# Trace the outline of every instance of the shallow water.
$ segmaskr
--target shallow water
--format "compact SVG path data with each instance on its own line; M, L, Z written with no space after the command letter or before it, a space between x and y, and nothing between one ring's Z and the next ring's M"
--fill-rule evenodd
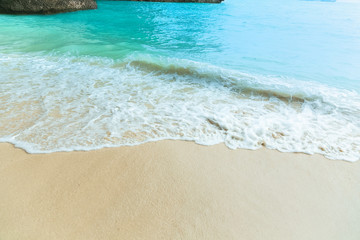
M31 153L95 149L107 146L133 145L161 139L179 139L195 141L201 144L212 144L224 142L231 148L246 148L255 149L265 147L292 152L319 153L333 159L358 160L360 156L360 35L360 3L305 1L245 1L228 0L219 5L205 4L155 3L100 1L98 10L45 16L16 16L0 15L0 141L14 143Z

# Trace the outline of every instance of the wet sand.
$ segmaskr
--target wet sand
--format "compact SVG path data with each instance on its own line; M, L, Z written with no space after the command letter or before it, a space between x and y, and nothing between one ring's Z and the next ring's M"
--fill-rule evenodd
M176 141L163 141L132 147L111 148L88 152L57 153L35 155L29 154L8 144L0 144L0 240L22 239L31 240L77 239L75 240L108 239L199 239L290 240L294 239L303 240L356 240L360 239L360 161L355 163L329 160L321 156L311 156L303 154L285 153L264 149L255 151L241 150L230 150L223 145L219 145L207 147L188 142Z

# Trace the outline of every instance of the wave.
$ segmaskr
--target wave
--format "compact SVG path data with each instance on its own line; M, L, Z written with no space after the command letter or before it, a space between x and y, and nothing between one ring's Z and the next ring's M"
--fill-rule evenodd
M233 149L237 148L256 149L264 147L285 152L302 152L310 154L318 153L332 159L355 161L360 159L360 95L356 92L279 76L269 76L250 74L193 61L148 55L132 55L120 61L104 58L60 56L39 56L19 54L0 54L0 103L0 141L13 143L31 153L45 153L59 151L88 150L109 147L140 144L145 142L166 139L175 139L192 141L206 145L222 143Z

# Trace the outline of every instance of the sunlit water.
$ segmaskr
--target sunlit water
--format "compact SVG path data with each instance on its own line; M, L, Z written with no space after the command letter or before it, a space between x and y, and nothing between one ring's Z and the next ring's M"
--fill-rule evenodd
M43 16L18 16L0 15L0 141L13 143L32 153L96 149L104 147L131 145L163 139L178 139L189 140L206 145L224 142L228 147L254 149L265 147L291 152L319 153L333 159L360 160L360 3L341 2L278 0L274 1L236 0L227 0L221 4L195 4L98 1L98 10Z

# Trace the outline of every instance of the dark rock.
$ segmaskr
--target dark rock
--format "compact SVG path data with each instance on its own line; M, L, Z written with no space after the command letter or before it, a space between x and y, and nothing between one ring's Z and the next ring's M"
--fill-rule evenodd
M135 1L152 2L180 2L197 3L220 3L225 0L113 0L116 1Z
M75 11L79 10L92 9L96 9L97 7L95 0L0 0L0 13L15 14L51 14L55 13Z

